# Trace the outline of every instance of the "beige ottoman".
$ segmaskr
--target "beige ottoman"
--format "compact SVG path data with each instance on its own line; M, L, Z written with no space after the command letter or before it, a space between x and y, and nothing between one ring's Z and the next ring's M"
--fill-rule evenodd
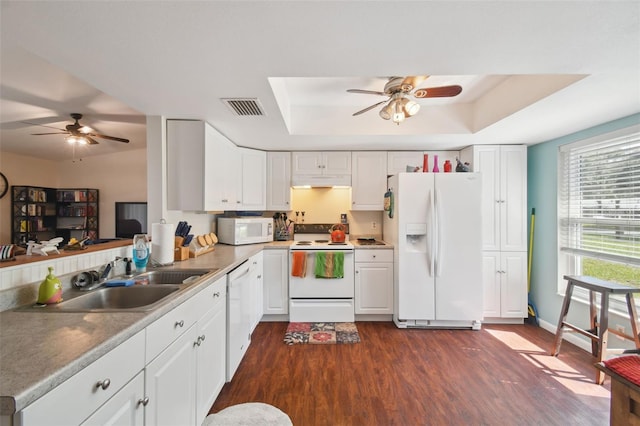
M292 423L288 415L272 405L256 402L246 403L231 406L226 408L217 413L208 415L201 426L248 426L252 425L277 426L292 426Z

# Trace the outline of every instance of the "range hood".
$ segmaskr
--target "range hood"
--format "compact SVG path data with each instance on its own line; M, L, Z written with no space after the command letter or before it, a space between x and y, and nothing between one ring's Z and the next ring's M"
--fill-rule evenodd
M336 186L349 187L351 186L351 175L293 175L291 181L291 187L332 187Z

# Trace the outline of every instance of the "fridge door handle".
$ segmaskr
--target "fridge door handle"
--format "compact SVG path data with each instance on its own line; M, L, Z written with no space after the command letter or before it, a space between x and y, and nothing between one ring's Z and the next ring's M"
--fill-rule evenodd
M441 254L441 248L443 243L442 238L441 225L440 192L439 190L436 190L435 197L435 205L436 227L436 239L435 260L435 273L436 277L439 277L441 272L441 268L443 261Z
M427 213L427 222L430 226L429 236L427 234L427 246L428 260L429 276L433 276L435 271L434 268L434 262L435 258L434 251L435 250L434 245L435 220L434 201L433 192L429 189L427 204L428 208Z

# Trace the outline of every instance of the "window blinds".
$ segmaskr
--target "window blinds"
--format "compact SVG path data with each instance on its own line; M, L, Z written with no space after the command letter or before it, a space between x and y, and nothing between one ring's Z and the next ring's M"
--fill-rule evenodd
M560 157L559 217L560 221L560 249L565 252L640 266L640 131L622 136L612 137L607 140L588 143L572 144L561 148Z

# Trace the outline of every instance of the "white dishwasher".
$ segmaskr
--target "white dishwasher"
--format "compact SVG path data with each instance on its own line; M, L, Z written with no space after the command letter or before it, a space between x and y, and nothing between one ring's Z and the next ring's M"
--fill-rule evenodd
M250 286L250 265L247 260L233 270L227 276L227 339L226 374L226 381L230 382L250 343L250 306L251 298L249 284Z

